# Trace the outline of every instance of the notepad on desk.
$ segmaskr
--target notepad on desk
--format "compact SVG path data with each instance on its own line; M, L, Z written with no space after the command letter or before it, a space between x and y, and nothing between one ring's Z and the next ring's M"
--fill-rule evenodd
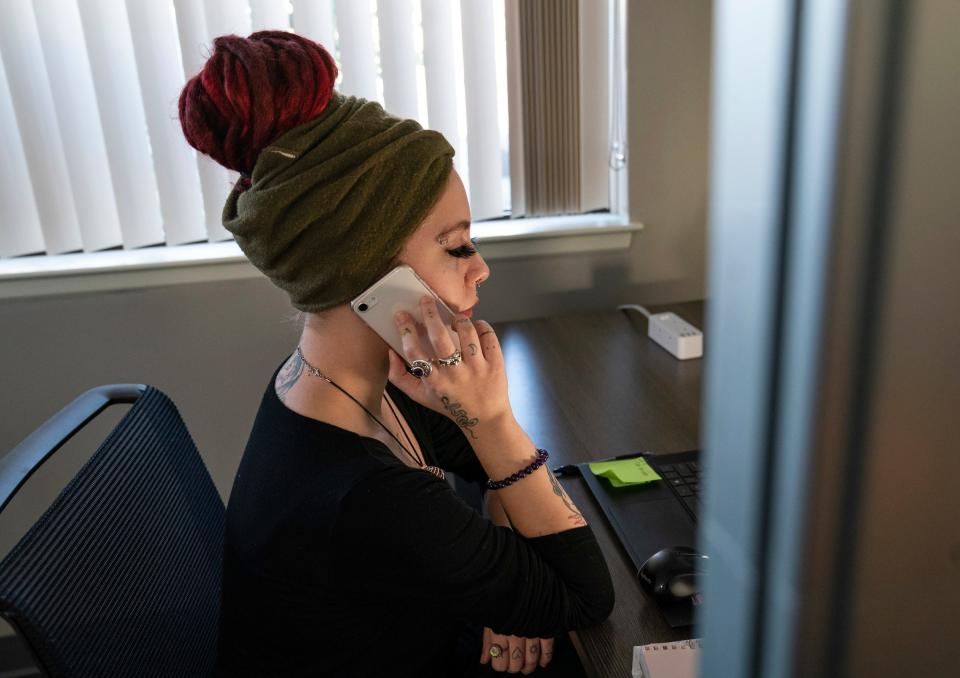
M622 487L653 482L662 478L652 469L643 457L638 456L633 458L612 460L597 462L592 462L587 465L594 475L607 478L613 487Z
M684 641L665 643L658 643L634 647L633 656L632 674L633 678L696 678L702 641L698 638Z

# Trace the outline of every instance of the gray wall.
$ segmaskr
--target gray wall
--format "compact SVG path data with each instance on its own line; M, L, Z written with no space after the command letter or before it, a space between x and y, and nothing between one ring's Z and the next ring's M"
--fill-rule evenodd
M177 404L222 494L226 497L266 381L273 368L294 348L297 331L286 297L263 279L177 285L135 290L0 301L0 452L9 449L60 407L91 386L113 382L147 382L164 390ZM628 32L631 217L646 224L629 251L492 262L492 277L485 286L480 315L492 321L527 318L626 303L654 303L704 298L705 223L710 52L710 3L700 0L631 2ZM42 495L36 501L11 503L9 517L0 522L0 555L5 552L46 499ZM83 457L68 452L69 459L38 477L33 490L52 497Z

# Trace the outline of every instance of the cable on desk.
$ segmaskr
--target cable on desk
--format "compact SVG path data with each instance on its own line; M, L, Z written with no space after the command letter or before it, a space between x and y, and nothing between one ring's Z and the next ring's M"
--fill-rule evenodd
M617 310L636 310L649 319L651 314L645 307L639 305L633 304L625 304L617 307Z

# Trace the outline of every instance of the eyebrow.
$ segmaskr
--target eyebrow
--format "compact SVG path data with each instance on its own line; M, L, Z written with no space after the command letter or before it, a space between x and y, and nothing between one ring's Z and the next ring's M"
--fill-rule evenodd
M471 222L466 220L462 220L454 225L447 228L436 236L437 241L438 240L456 231L461 230L469 230L471 226Z

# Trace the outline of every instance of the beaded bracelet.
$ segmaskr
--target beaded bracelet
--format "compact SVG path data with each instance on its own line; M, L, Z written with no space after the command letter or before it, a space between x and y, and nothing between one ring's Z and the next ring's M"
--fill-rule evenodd
M498 481L488 480L486 484L487 489L492 490L498 490L506 487L531 474L544 464L549 457L549 453L544 449L538 449L536 458L530 465L503 479Z

